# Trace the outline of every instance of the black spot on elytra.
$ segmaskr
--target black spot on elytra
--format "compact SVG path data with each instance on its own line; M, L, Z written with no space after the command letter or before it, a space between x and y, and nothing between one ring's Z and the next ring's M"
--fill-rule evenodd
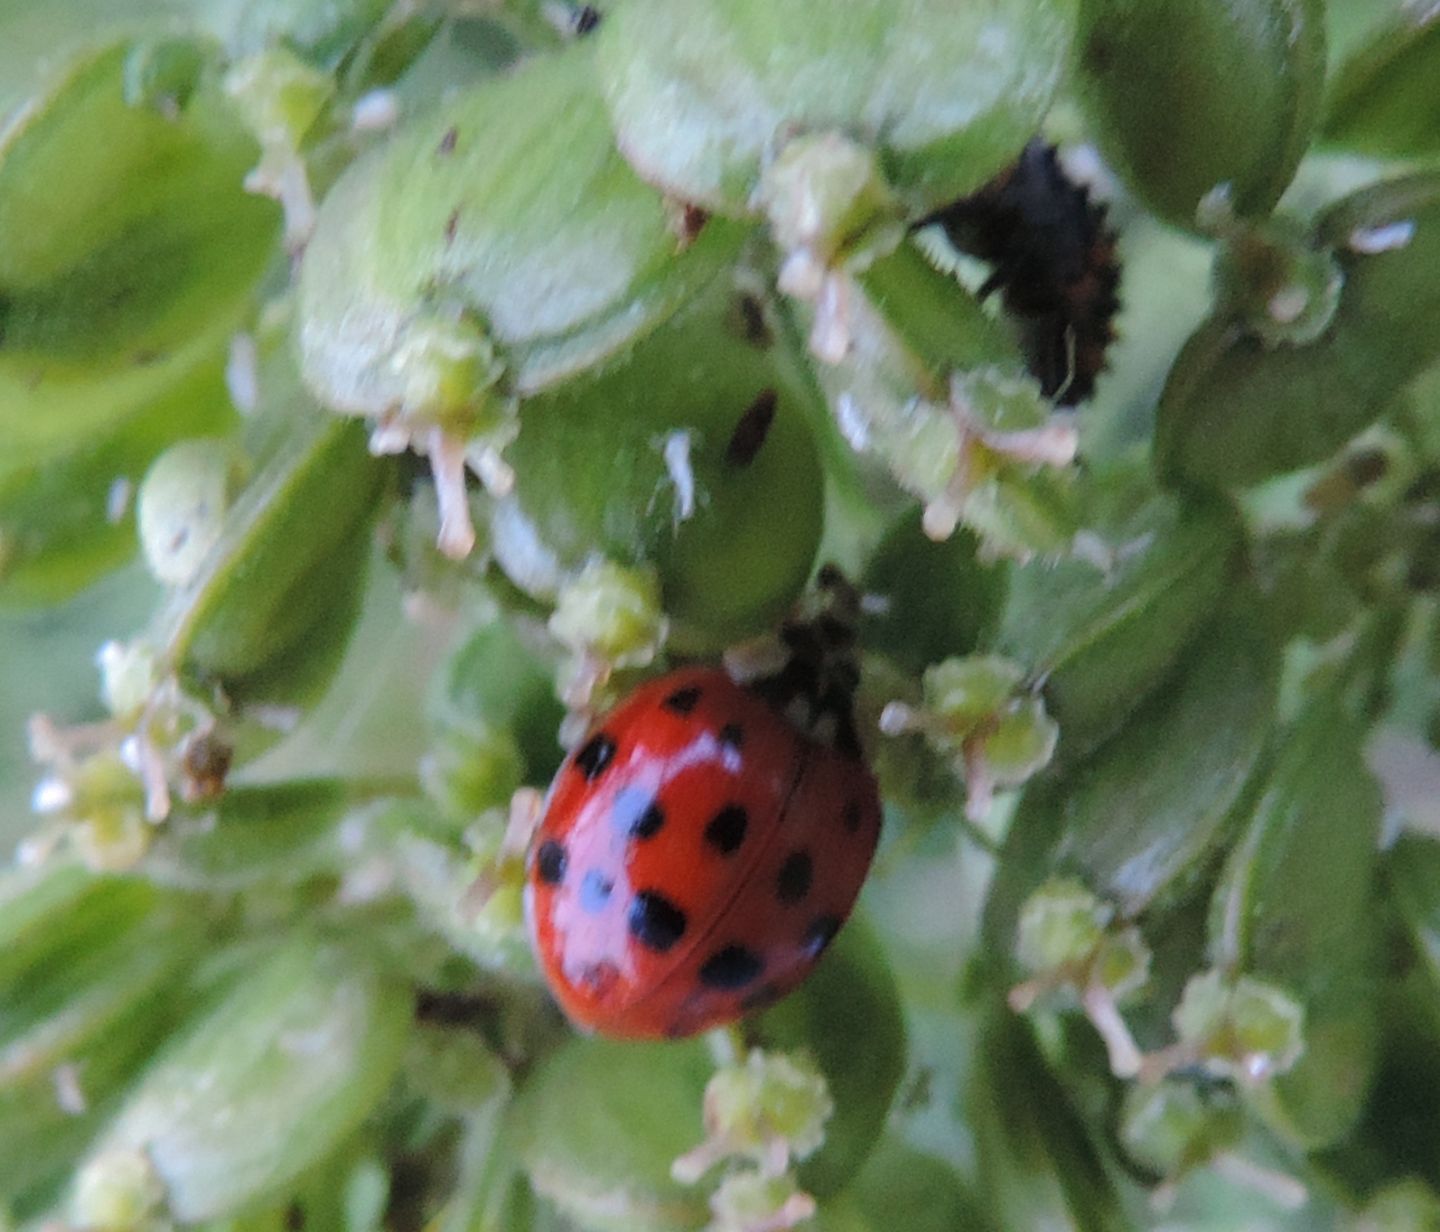
M687 686L672 693L661 702L663 707L678 715L687 716L692 713L698 703L701 696L701 689L697 686Z
M842 819L845 829L852 833L858 831L862 817L861 807L858 801L850 800L844 807L842 814Z
M643 840L653 837L664 825L665 817L663 811L651 793L641 788L627 787L617 793L612 808L611 819L615 829L628 838Z
M748 827L748 815L745 809L739 805L729 804L716 813L706 827L704 834L705 842L722 855L730 855L737 851L744 841Z
M791 905L801 902L808 894L813 881L813 861L809 853L802 850L791 853L780 867L776 882L776 891L778 899L782 904Z
M588 871L582 881L580 891L580 902L583 909L591 913L600 913L608 903L614 888L613 881L598 870L593 869Z
M817 917L808 927L802 939L802 944L809 958L817 958L831 943L838 932L842 922L838 917L828 915Z
M654 952L663 953L669 950L683 937L687 924L686 916L681 909L663 895L655 891L640 891L632 901L628 915L628 925L631 936Z
M744 467L752 463L765 443L775 416L778 400L775 390L767 388L761 391L741 415L736 424L726 449L725 462L730 466Z
M442 155L449 155L455 150L458 139L458 129L452 125L444 133L437 147L437 152Z
M712 954L699 968L698 978L706 987L719 990L734 990L749 984L759 976L763 968L763 961L754 952L740 945L728 945Z
M567 861L566 852L562 844L554 840L547 840L539 846L536 857L536 869L539 880L550 885L557 885L563 880Z
M580 771L587 781L594 781L611 763L617 750L616 740L601 731L593 735L575 755L574 764Z
M740 725L735 723L728 723L723 726L718 734L721 744L737 752L742 748L744 741L744 732Z
M582 6L577 12L574 19L574 28L576 35L581 36L588 34L599 25L602 15L594 6L586 4Z

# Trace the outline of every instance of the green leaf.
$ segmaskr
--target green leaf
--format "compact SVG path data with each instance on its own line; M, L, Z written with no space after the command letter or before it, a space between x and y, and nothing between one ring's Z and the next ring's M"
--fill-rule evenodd
M1354 721L1330 704L1319 700L1280 741L1243 837L1232 850L1211 906L1210 953L1215 965L1256 975L1292 992L1303 1003L1305 1050L1295 1068L1252 1095L1258 1110L1277 1131L1308 1150L1335 1143L1356 1120L1373 1073L1377 1040L1375 890L1381 799L1361 756L1361 733Z
M588 48L578 47L564 54L537 58L520 71L470 88L351 168L324 200L300 276L298 336L306 380L326 404L351 414L380 415L404 400L403 375L393 361L415 329L433 316L474 318L501 350L511 391L526 395L600 362L654 328L735 254L739 230L711 223L683 255L662 198L634 177L616 152L592 79Z
M1175 671L1122 731L1076 769L1067 786L1060 817L1064 832L1054 857L1058 868L1079 870L1086 884L1132 919L1181 878L1199 873L1226 834L1225 823L1259 759L1274 720L1280 660L1264 626L1258 605L1246 595L1235 600L1197 635L1195 645Z
M1380 156L1423 157L1440 151L1440 101L1433 86L1440 71L1440 12L1432 6L1409 3L1390 16L1362 47L1351 54L1333 76L1322 133L1325 142L1349 149Z
M979 185L1012 157L1038 125L1059 82L1073 29L1074 5L1068 0L993 0L969 7L928 0L897 6L884 0L853 0L843 6L820 6L801 0L629 0L609 14L598 35L600 67L620 145L642 176L687 201L732 214L746 213L763 166L788 135L829 130L858 135L878 147L889 182L917 211L927 211Z
M180 376L153 401L122 420L80 442L64 456L8 468L0 462L0 602L30 606L60 602L131 558L136 548L134 492L152 460L171 443L186 436L213 436L233 426L235 416L224 384L222 357L213 354L205 363Z
M1332 246L1345 279L1339 305L1327 331L1312 345L1268 348L1223 317L1209 319L1188 341L1172 369L1158 409L1154 453L1159 471L1170 483L1225 488L1243 487L1321 461L1376 420L1388 407L1402 388L1440 355L1440 285L1427 274L1440 260L1440 174L1421 173L1372 185L1332 206L1316 224L1316 243Z
M974 1075L966 1095L965 1118L974 1130L982 1190L1001 1228L1058 1227L1083 1232L1118 1232L1129 1227L1091 1135L1057 1078L1050 1072L1027 1023L1004 1008L987 1011L977 1043Z
M653 563L659 573L665 610L676 623L671 642L692 651L709 651L772 627L789 607L810 573L822 526L823 479L803 406L810 396L773 338L747 338L737 310L742 294L722 275L686 310L642 342L618 365L529 400L521 411L519 435L506 454L516 476L516 495L498 508L492 531L497 558L518 584L527 578L537 546L522 536L509 536L513 508L563 569L578 568L598 553L624 564ZM731 446L758 410L761 428L738 454Z
M1324 17L1320 0L1216 0L1198 5L1185 0L1082 0L1078 63L1080 92L1104 152L1149 207L1171 223L1193 228L1197 204L1214 189L1222 186L1241 215L1265 214L1285 190L1304 152L1317 117L1325 71Z
M993 648L1025 665L1042 681L1048 710L1061 726L1060 759L1076 760L1116 729L1157 685L1221 598L1237 544L1232 514L1216 504L1184 505L1165 498L1152 498L1137 506L1100 517L1094 524L1112 558L1106 573L1089 560L1035 561L1011 571L1008 597Z
M72 450L161 395L176 379L208 360L249 309L257 282L271 259L279 220L272 204L245 192L241 183L257 153L208 76L178 115L125 101L123 77L130 45L124 43L79 62L48 96L29 107L0 143L0 297L4 330L0 350L0 426L11 445L7 466L43 460Z
M599 1232L672 1232L703 1227L709 1217L704 1194L671 1179L670 1163L705 1137L700 1117L703 1094L714 1067L701 1042L647 1044L576 1038L544 1061L520 1094L510 1131L534 1189L582 1227Z
M322 622L342 645L350 623L332 619L346 604L363 567L364 551L357 552L372 515L379 471L357 427L298 406L284 443L236 500L221 536L189 584L174 594L159 618L160 639L175 660L223 677L247 677L273 665Z
M399 1063L412 1012L409 994L354 949L306 932L298 934L235 981L228 992L163 1050L91 1153L91 1164L114 1152L143 1151L163 1183L167 1210L186 1223L217 1218L283 1195L309 1166L323 1158L370 1113L387 1089Z

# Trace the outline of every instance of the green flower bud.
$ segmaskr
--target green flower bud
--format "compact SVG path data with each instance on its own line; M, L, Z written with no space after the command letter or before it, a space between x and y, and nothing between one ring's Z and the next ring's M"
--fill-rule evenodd
M505 405L495 395L505 368L488 336L472 320L433 317L414 322L396 347L390 361L401 393L395 414L401 423L441 427L465 437L474 431L488 431L497 426ZM387 432L395 421L385 420Z
M1119 931L1108 933L1097 950L1091 966L1091 980L1118 1002L1141 990L1149 981L1152 956L1138 929L1132 925Z
M964 774L967 791L967 813L973 821L982 818L989 810L995 788L1020 785L1048 764L1056 745L1059 730L1045 712L1044 703L1023 693L1023 669L999 656L975 656L964 659L952 658L926 669L924 680L925 705L917 709L900 702L890 703L880 715L880 729L892 735L915 729L924 733L934 749L951 758L957 772Z
M1035 973L1050 973L1088 961L1097 951L1113 913L1079 882L1055 879L1028 899L1020 915L1015 956L1025 970Z
M153 836L153 827L147 819L147 794L140 777L116 752L100 752L86 759L65 778L70 800L63 810L66 819L73 824L72 836L81 857L91 869L108 871L121 871L133 868L144 855Z
M78 1174L70 1205L71 1217L80 1228L100 1232L145 1232L162 1208L165 1194L163 1181L142 1151L118 1149L95 1156L84 1165Z
M146 561L156 579L169 586L184 586L196 576L205 557L220 539L228 511L246 478L243 462L231 442L219 440L190 440L172 446L151 465L140 488L137 504L138 530Z
M1230 981L1221 971L1213 969L1191 978L1172 1017L1182 1047L1218 1074L1249 1083L1263 1082L1292 1068L1304 1050L1304 1009L1291 995L1266 982L1244 975Z
M962 739L969 735L1003 706L1023 683L1025 673L1019 665L997 656L972 656L965 659L950 659L926 669L923 680L926 707L943 723L945 730Z
M1163 1177L1176 1177L1209 1155L1214 1116L1193 1085L1176 1081L1155 1084L1134 1083L1126 1090L1120 1115L1120 1138L1128 1154L1138 1163Z
M1238 316L1242 325L1269 346L1310 344L1318 339L1330 325L1340 301L1345 276L1330 252L1314 250L1298 225L1278 218L1265 222L1227 227L1215 264L1216 298Z
M751 1158L769 1176L783 1172L790 1159L803 1160L813 1154L824 1141L824 1125L835 1109L824 1076L804 1054L769 1053L753 1048L743 1064L733 1064L719 1070L706 1086L704 1106L707 1141L674 1162L672 1176L692 1184L719 1161L735 1155Z
M435 739L420 765L420 779L427 793L447 812L460 817L472 816L487 809L503 806L524 780L525 762L515 738L504 730L489 730L475 734L452 731L441 734Z
M666 622L661 608L659 582L652 570L627 568L604 560L586 567L579 575L562 586L548 627L561 642L576 651L595 654L615 664L643 664L651 661L665 638Z
M226 74L224 87L262 148L296 150L326 107L335 88L335 82L329 74L313 67L283 46L274 46L242 58Z
M154 647L143 641L138 640L127 643L107 641L97 654L97 664L101 673L101 700L112 715L122 719L135 716L149 701L160 679L158 656Z
M762 173L760 190L776 242L786 254L803 255L825 267L849 258L864 266L869 258L894 248L905 234L898 207L882 178L873 152L835 132L802 136L787 143L776 159ZM793 280L782 271L782 281Z
M710 1199L714 1220L710 1226L713 1232L782 1232L812 1218L816 1209L815 1200L798 1189L795 1179L787 1175L769 1176L760 1172L741 1171L727 1175Z

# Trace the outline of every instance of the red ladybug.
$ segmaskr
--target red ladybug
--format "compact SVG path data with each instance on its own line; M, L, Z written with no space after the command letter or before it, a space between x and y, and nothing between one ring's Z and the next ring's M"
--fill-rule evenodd
M556 999L575 1024L616 1037L682 1037L719 1025L776 1000L804 979L848 917L873 857L881 815L876 783L861 754L849 713L854 669L836 681L816 666L815 655L798 654L784 673L753 685L739 685L721 668L679 669L645 684L599 721L559 769L529 856L527 910L538 955ZM821 638L802 626L789 626L786 639L812 651Z

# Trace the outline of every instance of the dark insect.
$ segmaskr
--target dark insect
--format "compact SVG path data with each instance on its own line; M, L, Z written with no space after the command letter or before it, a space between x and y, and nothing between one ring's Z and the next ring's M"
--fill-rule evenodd
M1055 148L1035 138L1028 143L1017 162L972 195L956 201L923 220L921 225L938 222L955 248L994 266L978 292L982 299L999 289L1005 310L1017 326L1028 369L1041 384L1044 394L1069 407L1091 398L1114 336L1113 319L1119 309L1120 272L1114 232L1105 225L1106 206L1090 201L1087 189L1069 179L1059 164Z

